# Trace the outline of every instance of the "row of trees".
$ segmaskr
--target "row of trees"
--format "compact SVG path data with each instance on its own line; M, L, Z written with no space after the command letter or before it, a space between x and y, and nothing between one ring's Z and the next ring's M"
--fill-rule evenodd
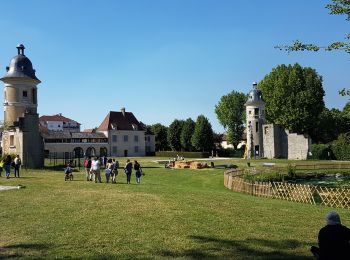
M202 115L199 115L195 123L190 117L186 120L180 120L176 119L167 127L159 123L150 126L150 130L154 133L155 137L157 151L165 151L170 149L174 151L195 151L210 152L214 147L214 133L211 125L208 119Z

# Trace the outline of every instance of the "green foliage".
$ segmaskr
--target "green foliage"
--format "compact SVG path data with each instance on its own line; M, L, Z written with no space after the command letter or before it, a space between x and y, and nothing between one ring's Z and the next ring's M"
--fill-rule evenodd
M245 113L245 103L248 97L244 93L233 91L226 95L222 96L219 102L215 107L215 112L220 123L227 131L227 141L233 144L235 148L241 140L244 129Z
M331 145L327 144L313 144L311 148L312 155L311 155L310 159L323 160L327 160L334 159L334 156L331 147Z
M156 156L159 157L176 158L177 156L181 156L185 158L185 159L190 158L207 158L211 155L207 152L185 152L167 151L162 151L160 152L156 152Z
M4 161L5 159L8 155L8 154L3 154L0 158L1 161ZM11 156L12 161L15 159L16 155L17 154L11 154L13 153L9 154Z
M209 152L210 151L214 148L214 142L212 126L211 125L206 117L202 115L201 115L197 117L196 123L193 135L191 141L192 141L192 145L198 150Z
M348 132L350 129L350 113L348 114L337 109L333 109L329 110L328 108L324 108L318 119L315 123L315 127L310 134L314 142L321 143L328 143L336 139L339 135L339 134Z
M300 51L312 51L316 52L323 48L326 51L331 51L338 50L343 51L350 54L350 44L349 42L350 38L350 34L348 33L345 38L346 41L338 41L328 44L328 46L322 46L315 44L310 44L304 43L298 40L294 41L291 45L283 45L275 46L275 48L289 52ZM326 8L330 10L330 15L345 15L347 16L346 20L350 21L350 0L332 0L333 3L326 5ZM343 89L339 91L339 94L343 96L350 96L350 89Z
M180 139L181 143L181 145L184 149L186 151L191 151L193 150L193 146L192 145L191 140L195 127L195 122L190 118L188 118L184 123L181 133Z
M182 147L181 144L181 134L184 123L184 121L182 120L175 119L170 125L168 129L168 143L170 147L173 151L180 151Z
M343 109L343 111L341 112L345 113L343 114L350 117L350 102L347 102Z
M313 127L324 107L324 103L323 98L325 94L322 85L322 77L318 75L314 69L307 67L303 68L298 64L292 65L280 65L273 69L259 84L259 89L262 91L264 99L266 103L266 116L268 121L280 125L293 132L302 133L310 133Z
M218 157L228 157L239 158L243 158L245 150L243 149L221 149L217 150Z
M155 147L156 151L159 151L168 149L167 131L168 131L167 127L159 123L155 124L150 127L155 136Z
M350 132L346 134L340 134L337 140L333 141L331 145L331 148L336 159L339 160L350 160Z

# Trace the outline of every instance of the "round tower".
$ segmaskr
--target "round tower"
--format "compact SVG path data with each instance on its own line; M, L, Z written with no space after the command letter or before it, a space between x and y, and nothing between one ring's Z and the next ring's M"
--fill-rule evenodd
M24 117L25 113L36 114L38 105L37 98L37 86L41 81L36 76L31 62L24 54L25 47L21 44L16 47L18 51L17 55L11 59L10 64L6 69L7 73L0 80L5 83L4 90L4 123L8 126L15 126L19 119Z
M37 113L38 102L37 99L37 85L41 82L36 76L31 62L24 54L24 46L21 44L17 46L18 54L10 60L10 64L6 69L6 75L0 78L4 83L4 129L2 137L3 154L18 154L22 160L22 164L26 167L33 168L41 168L44 164L44 151L43 140L39 131L39 117Z
M263 132L262 126L265 122L265 102L263 101L262 92L257 89L257 84L255 81L253 84L253 89L250 91L247 102L245 104L246 108L246 112L247 140L247 149L248 153L247 155L248 159L255 157L263 157Z

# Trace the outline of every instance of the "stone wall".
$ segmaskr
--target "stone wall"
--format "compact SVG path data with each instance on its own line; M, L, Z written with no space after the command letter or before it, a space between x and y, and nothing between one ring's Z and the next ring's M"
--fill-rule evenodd
M288 159L297 160L306 160L308 155L309 150L311 145L311 140L309 136L300 134L292 133L288 133Z

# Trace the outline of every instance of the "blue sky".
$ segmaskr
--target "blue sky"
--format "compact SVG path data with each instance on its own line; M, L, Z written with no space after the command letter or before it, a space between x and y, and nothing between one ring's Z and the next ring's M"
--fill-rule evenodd
M134 113L137 118L147 124L161 123L168 126L174 119L196 118L200 114L206 115L216 132L224 132L213 111L221 96L234 90L249 93L252 81L259 81L277 65L296 63L314 68L324 79L326 107L342 109L349 98L338 96L338 90L349 85L350 56L341 52L297 53L288 53L274 49L275 45L289 43L296 39L323 44L336 40L343 40L350 24L341 16L330 16L324 6L331 1L319 0L265 0L126 0L122 1L114 0L29 1L0 1L1 17L0 67L2 76L11 59L17 52L15 46L22 42L26 47L25 54L31 59L38 77L42 82L39 86L39 115L50 115L60 113L81 123L83 128L91 128L99 125L109 111L119 111L122 106Z

